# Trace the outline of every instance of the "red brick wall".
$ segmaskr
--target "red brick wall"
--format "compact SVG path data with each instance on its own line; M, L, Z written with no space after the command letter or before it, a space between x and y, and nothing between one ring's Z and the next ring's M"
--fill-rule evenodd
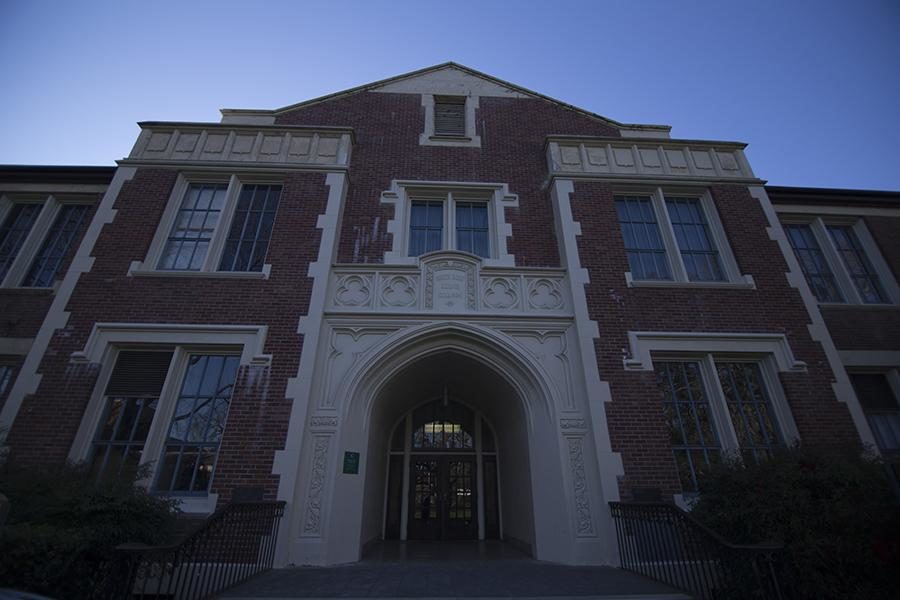
M598 322L600 338L595 342L601 378L610 382L612 398L606 409L614 451L622 453L625 471L622 493L627 498L632 487L661 488L666 495L681 491L662 410L661 398L652 372L625 372L622 365L623 349L629 348L627 331L784 332L797 358L808 363L808 374L780 373L781 382L804 443L857 442L857 435L845 405L837 402L831 389L833 376L820 345L812 341L807 330L808 317L798 292L788 286L785 274L787 267L776 243L768 239L766 219L758 203L745 187L721 185L711 191L741 273L753 275L757 290L668 288L628 288L623 274L630 269L615 211L612 187L600 182L576 182L572 202L574 218L581 223L583 235L578 239L581 262L591 275L587 295L590 317Z
M144 259L175 182L176 170L140 169L132 180L125 184L114 206L117 212L114 222L105 226L92 254L97 258L91 271L82 276L66 309L72 313L67 326L55 334L38 371L44 376L35 395L27 397L10 433L9 443L15 459L22 462L59 462L66 458L99 372L96 365L77 367L68 364L71 353L82 348L95 321L128 322L243 324L266 324L269 328L265 351L274 355L270 368L240 369L213 486L225 501L234 487L263 487L269 497L274 497L278 481L270 474L274 451L283 449L291 403L284 397L287 378L295 377L303 341L296 331L300 316L307 313L312 282L307 276L307 264L317 258L321 236L314 224L324 210L328 191L323 173L287 174L266 261L272 265L270 279L223 279L171 277L127 277L130 262Z
M419 136L424 130L425 114L420 95L361 92L356 94L292 111L277 117L278 124L352 126L355 133L349 189L343 216L339 261L345 263L382 262L384 252L391 249L392 238L386 231L386 222L394 217L392 206L380 204L380 193L389 189L393 179L508 183L510 192L519 195L519 209L507 209L507 222L512 224L513 237L508 240L508 251L515 255L518 266L560 266L554 230L553 213L546 184L548 174L544 147L545 137L550 134L618 136L618 130L603 122L541 100L481 97L476 115L477 133L482 139L482 148L419 146Z

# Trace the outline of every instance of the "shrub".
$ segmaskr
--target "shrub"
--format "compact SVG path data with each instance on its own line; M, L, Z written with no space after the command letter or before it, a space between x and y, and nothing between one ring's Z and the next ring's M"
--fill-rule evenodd
M117 545L127 542L154 544L163 543L171 533L177 511L173 503L150 495L133 484L140 474L130 479L97 483L83 466L23 469L7 465L0 473L0 491L8 497L10 504L9 518L0 535L0 579L5 586L68 599L89 598L93 590L99 586L103 567L112 556Z
M900 564L897 559L900 522L897 505L889 489L881 462L852 450L820 450L795 447L780 451L759 463L728 460L708 473L701 482L702 493L693 508L693 515L732 542L748 544L774 541L784 544L788 584L800 598L817 599L894 598L900 582Z

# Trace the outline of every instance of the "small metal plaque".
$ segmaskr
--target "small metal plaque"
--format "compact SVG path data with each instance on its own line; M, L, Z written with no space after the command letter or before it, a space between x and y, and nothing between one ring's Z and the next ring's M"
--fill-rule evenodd
M344 452L343 467L342 473L346 474L358 474L359 470L360 452Z

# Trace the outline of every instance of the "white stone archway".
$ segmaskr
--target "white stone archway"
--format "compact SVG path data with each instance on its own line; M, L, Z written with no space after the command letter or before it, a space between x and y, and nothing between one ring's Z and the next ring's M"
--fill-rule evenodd
M519 448L527 457L527 469L505 485L514 487L503 492L510 499L530 498L527 517L522 515L524 503L503 505L506 534L530 546L537 559L566 563L588 562L577 547L587 534L596 543L597 525L592 520L591 509L603 511L586 480L595 467L582 449L585 432L572 438L572 419L558 419L558 407L565 405L557 387L542 365L508 334L470 321L434 321L389 328L382 321L376 341L356 354L334 381L338 381L319 405L311 407L301 463L305 463L295 489L288 561L297 564L331 564L358 561L364 544L381 537L384 500L387 438L392 420L405 405L385 399L393 383L407 377L426 361L452 358L458 365L476 365L481 379L490 382L505 396L490 406L492 420L507 438L501 445ZM359 474L343 474L341 461L345 452L359 452ZM338 353L332 350L322 361L334 360ZM363 328L356 327L357 338L364 335Z

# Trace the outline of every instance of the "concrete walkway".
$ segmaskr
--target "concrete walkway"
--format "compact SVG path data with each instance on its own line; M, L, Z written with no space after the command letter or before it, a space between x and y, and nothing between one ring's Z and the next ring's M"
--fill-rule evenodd
M550 599L567 597L629 600L690 600L689 596L658 582L613 567L575 567L535 561L504 545L487 545L459 547L442 543L439 549L427 544L405 544L401 546L406 559L392 560L397 551L391 546L369 554L364 562L332 567L299 567L274 570L233 589L220 597L233 600L307 598L464 598L468 599L505 597ZM481 558L471 559L472 552L481 554Z

